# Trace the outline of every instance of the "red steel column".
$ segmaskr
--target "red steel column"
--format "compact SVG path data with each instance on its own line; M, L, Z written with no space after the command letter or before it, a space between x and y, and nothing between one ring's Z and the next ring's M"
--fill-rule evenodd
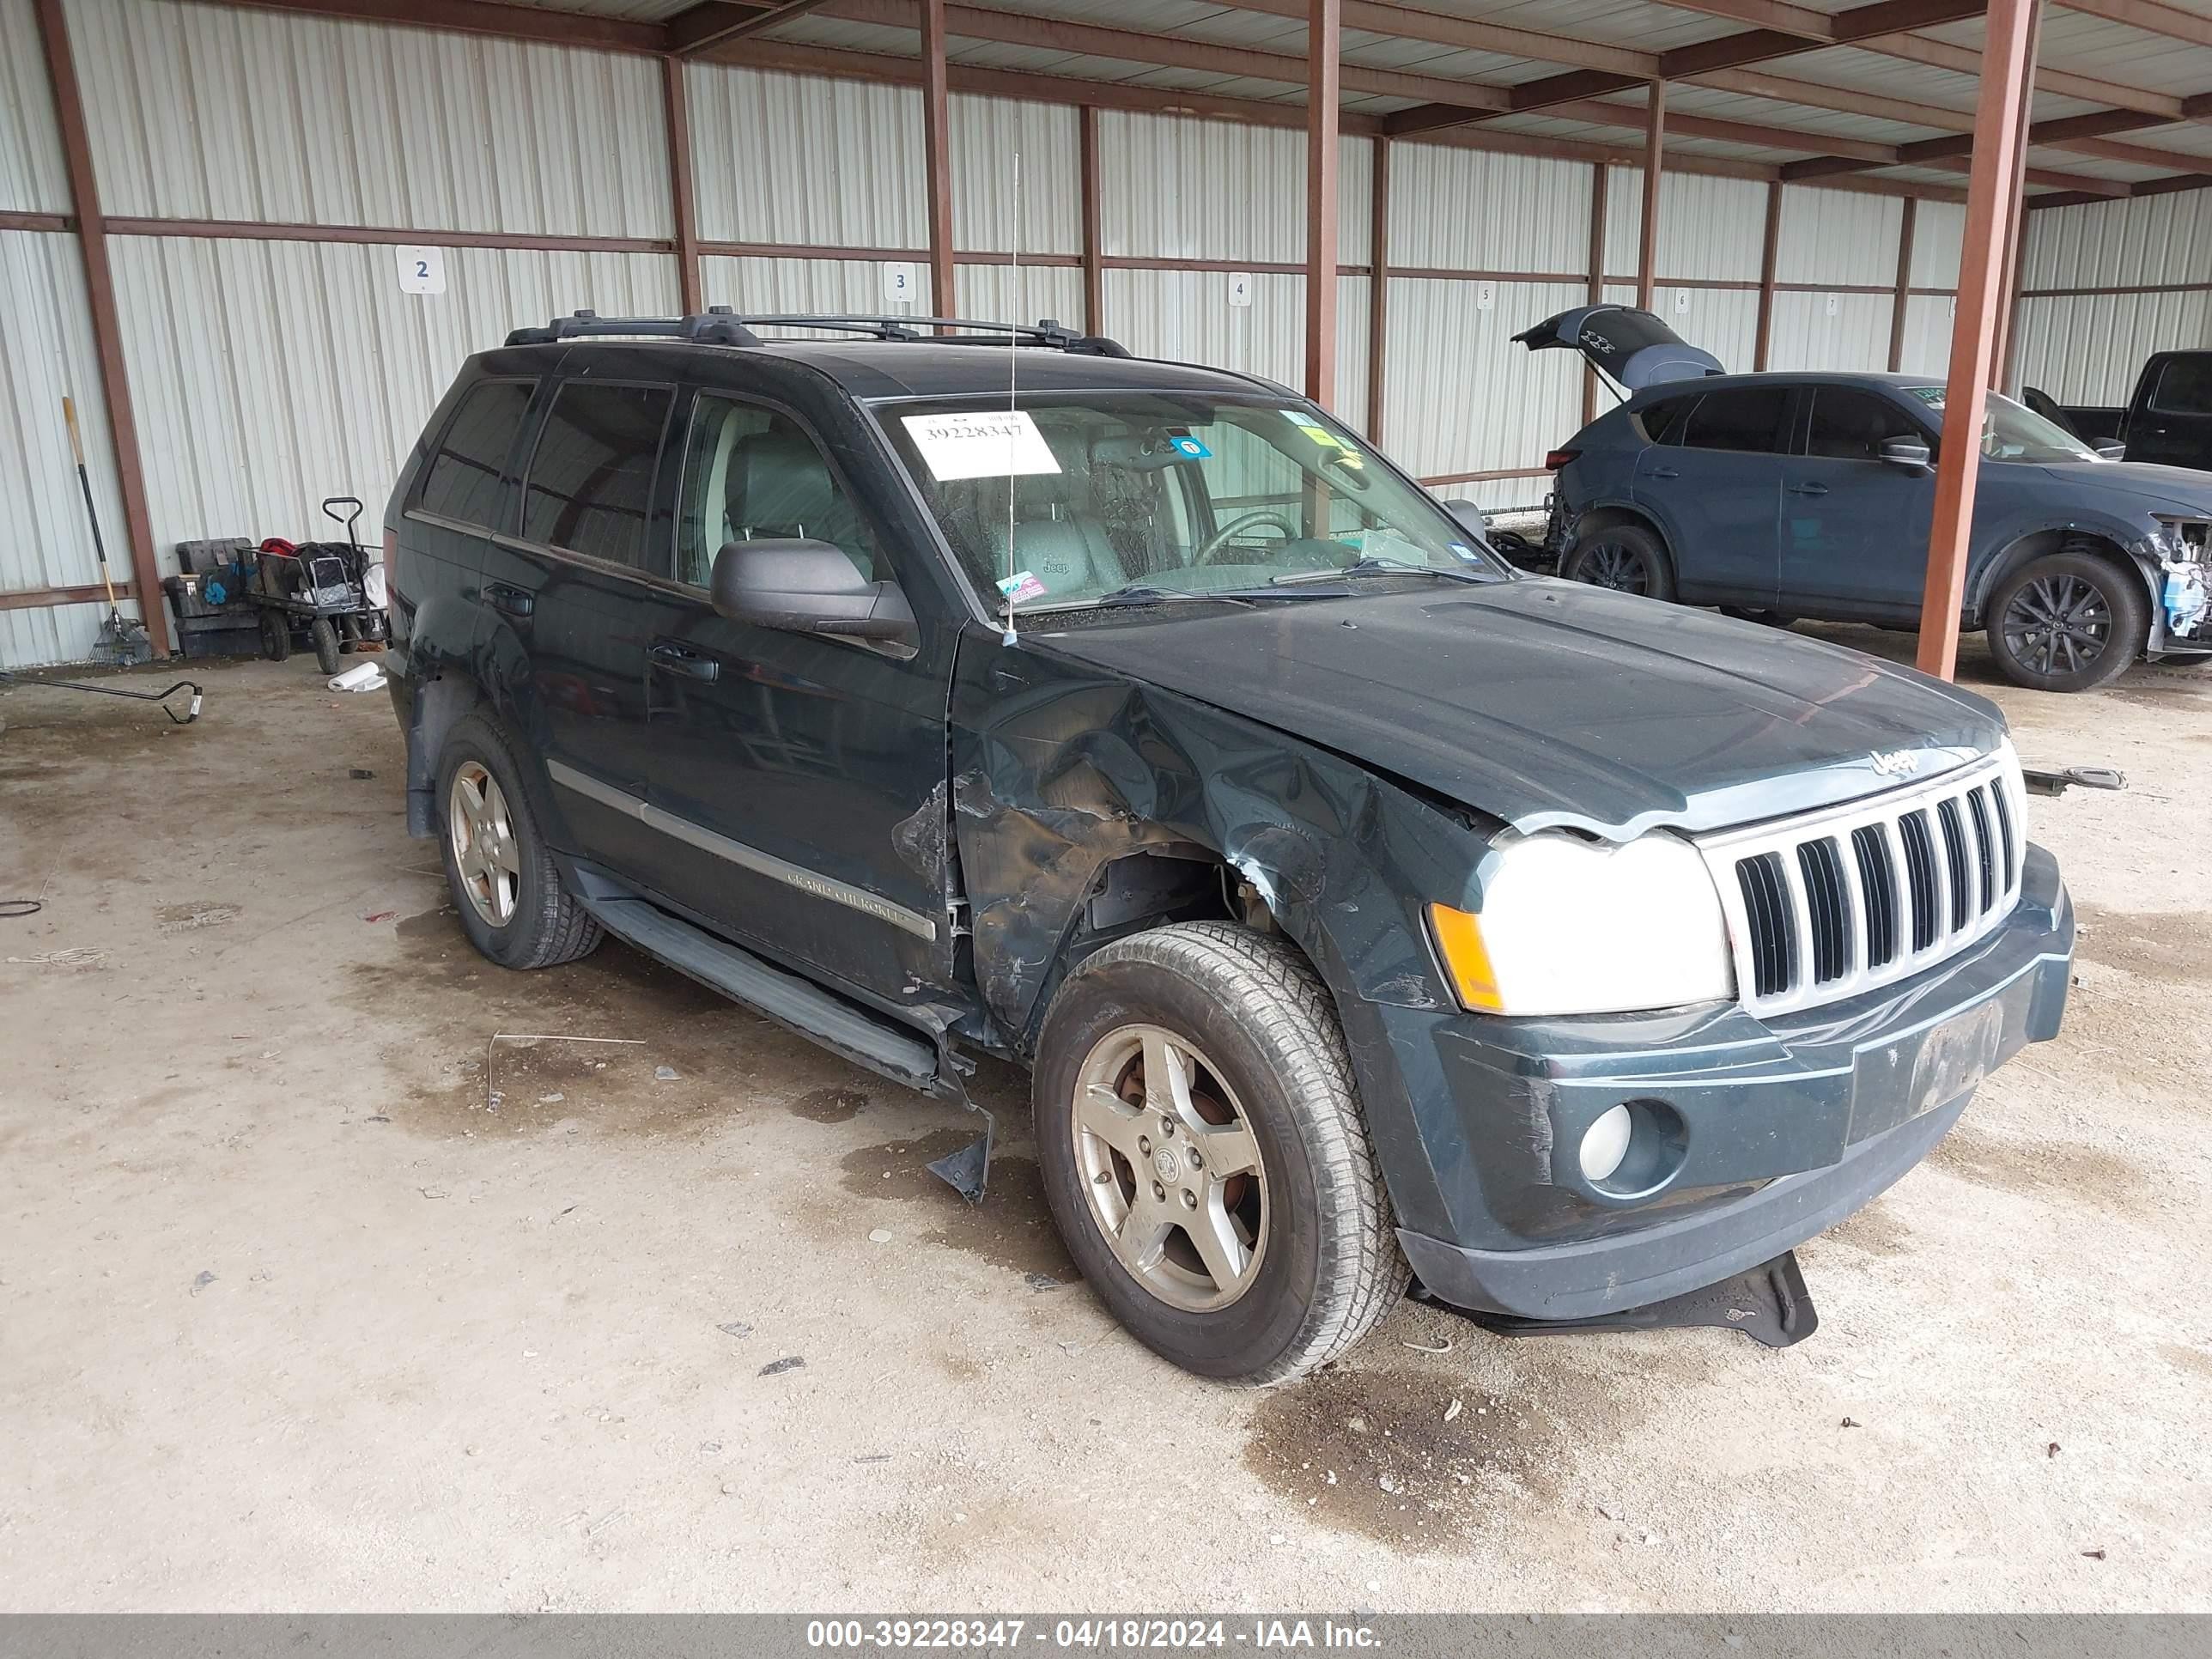
M932 306L936 316L958 316L952 221L945 0L920 0L921 34L927 211Z
M1917 198L1907 197L1903 202L1891 335L1887 367L1891 373L1900 372L1907 325L1911 270L1916 230Z
M1379 133L1372 139L1371 209L1370 236L1370 297L1366 437L1370 443L1381 444L1385 387L1384 371L1387 352L1388 234L1390 139Z
M683 310L689 316L703 312L702 271L700 252L684 59L671 53L663 57L665 108L671 171L674 232Z
M100 204L85 112L61 0L34 0L36 23L50 78L89 304L90 322L122 499L137 606L156 656L168 655L173 643L157 575L158 568L106 239L106 222Z
M2015 149L2008 199L2010 228L2006 239L2002 292L2004 297L1998 315L1988 384L1992 390L2003 391L2008 380L2016 343L2015 331L2022 280L2022 246L2025 231L2024 196L2029 129L2033 118L2033 78L2039 46L2041 0L2027 0L2027 85L2016 117Z
M1085 331L1095 336L1104 330L1104 307L1103 286L1101 211L1101 182L1097 106L1085 105L1079 108L1081 236L1081 254Z
M1665 85L1663 80L1655 79L1649 83L1645 135L1637 305L1643 309L1650 310L1656 295L1657 228L1661 175L1663 163Z
M2029 64L2033 0L1992 0L1988 10L1948 384L1917 659L1919 669L1948 680L1954 674L1964 580L1980 457L1979 439L2003 293L2004 252L2019 199L2014 185Z
M1342 0L1310 0L1309 40L1308 167L1305 376L1306 395L1326 408L1334 404L1336 376L1339 181L1339 137L1340 120L1340 21Z
M1753 365L1753 372L1763 372L1768 368L1778 263L1778 246L1784 185L1778 180L1770 183L1765 211L1761 273L1757 313Z
M1593 181L1589 237L1589 262L1586 302L1593 305L1603 302L1609 165L1601 161L1593 164ZM1595 368L1584 365L1583 374L1583 424L1587 425L1597 417L1599 385Z

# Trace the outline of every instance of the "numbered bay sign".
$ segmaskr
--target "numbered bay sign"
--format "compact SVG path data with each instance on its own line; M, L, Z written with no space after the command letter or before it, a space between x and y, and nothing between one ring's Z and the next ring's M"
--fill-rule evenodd
M888 303L902 305L915 301L918 283L916 265L908 262L890 262L883 266L884 295Z
M1253 278L1249 272L1231 272L1228 277L1228 302L1231 307L1241 308L1249 307L1253 304Z
M404 294L438 295L447 291L442 248L435 246L400 246L394 248L400 290Z

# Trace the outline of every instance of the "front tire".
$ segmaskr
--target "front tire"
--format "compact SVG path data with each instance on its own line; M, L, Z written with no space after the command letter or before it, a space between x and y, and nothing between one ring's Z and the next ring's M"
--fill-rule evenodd
M464 930L480 953L507 969L534 969L581 958L596 947L603 936L601 927L565 889L523 788L518 767L500 729L479 714L458 721L440 754L437 798L443 866Z
M271 607L264 607L260 612L258 625L262 653L266 659L278 664L286 661L291 653L292 643L289 618L284 612Z
M1285 943L1230 924L1192 923L1146 931L1102 947L1066 978L1046 1018L1033 1076L1036 1134L1045 1190L1057 1224L1085 1278L1130 1333L1162 1356L1199 1375L1254 1386L1285 1382L1344 1353L1404 1291L1410 1271L1395 1242L1393 1212L1353 1086L1346 1048L1327 991L1305 960Z
M1985 620L1987 639L1998 669L2010 682L2028 689L2059 693L2094 690L2112 682L2140 656L2148 635L2148 605L2142 585L2130 573L2094 554L2063 550L2031 561L2007 576L1992 594Z
M311 623L311 638L319 669L326 676L335 675L339 670L341 663L341 645L335 625L330 619L318 617Z
M1562 565L1560 574L1568 580L1665 601L1673 601L1676 591L1671 561L1659 536L1639 524L1623 522L1603 526L1582 537Z

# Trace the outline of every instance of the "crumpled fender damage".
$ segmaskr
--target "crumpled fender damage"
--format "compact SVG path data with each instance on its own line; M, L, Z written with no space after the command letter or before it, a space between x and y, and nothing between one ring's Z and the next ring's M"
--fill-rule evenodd
M1438 1009L1445 994L1429 953L1422 904L1463 893L1485 843L1472 825L1347 760L1174 693L1143 687L1041 649L1010 657L995 641L963 651L956 687L952 745L952 830L972 929L976 975L989 1015L1020 1050L1029 1049L1063 955L1103 866L1148 848L1206 849L1240 872L1267 901L1278 925L1315 961L1342 1007L1353 1000Z

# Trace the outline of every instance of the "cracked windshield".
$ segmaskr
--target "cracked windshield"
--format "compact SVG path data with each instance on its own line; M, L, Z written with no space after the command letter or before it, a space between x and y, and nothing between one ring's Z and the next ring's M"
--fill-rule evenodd
M1370 578L1493 580L1510 574L1474 536L1419 488L1389 470L1358 439L1313 409L1139 393L1025 398L1018 406L899 404L881 416L956 554L986 599L1018 612L1114 604L1295 597L1301 592L1338 594Z

